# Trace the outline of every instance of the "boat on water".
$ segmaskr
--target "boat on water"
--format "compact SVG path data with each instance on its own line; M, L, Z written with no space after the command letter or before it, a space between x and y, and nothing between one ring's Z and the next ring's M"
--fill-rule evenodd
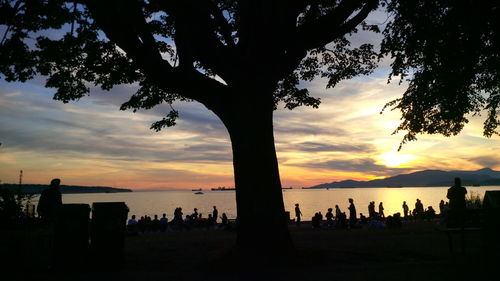
M192 189L193 192L198 191L202 191L202 188L197 188L199 189Z
M235 190L235 188L222 187L218 187L216 188L211 188L212 191L224 191Z
M204 194L202 191L198 191L193 194L195 194L199 195Z

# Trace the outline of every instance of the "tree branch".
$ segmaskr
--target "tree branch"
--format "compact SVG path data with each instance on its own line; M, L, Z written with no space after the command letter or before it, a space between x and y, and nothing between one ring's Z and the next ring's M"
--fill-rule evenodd
M217 26L211 16L218 17L211 13L212 5L209 0L203 1L177 0L167 1L152 1L152 5L158 9L170 15L174 18L174 22L176 29L175 41L179 54L179 63L187 67L195 61L199 61L206 67L212 70L227 81L233 79L234 71L234 66L237 62L234 53L234 44L224 45L219 39L216 34ZM225 39L232 43L232 39ZM224 36L230 36L229 33Z
M300 43L300 47L304 49L309 50L322 47L336 39L350 32L367 17L369 13L378 7L379 0L343 0L333 11L311 22L307 22L297 28L297 39ZM355 16L349 19L349 18L356 10L360 10Z
M211 13L214 17L215 22L216 22L220 29L220 31L227 45L231 47L235 47L231 32L231 27L224 16L223 16L222 12L217 5L213 2L209 0L206 0L206 4L209 8Z
M110 0L103 2L96 0L90 0L86 3L94 19L102 29L110 40L117 44L138 66L146 77L159 85L167 91L175 92L187 98L196 100L204 104L208 107L212 104L214 99L220 99L219 95L223 95L226 91L226 86L200 73L194 69L188 69L180 66L175 68L162 58L153 36L149 30L140 6L133 0ZM109 17L112 13L113 17Z
M365 19L371 11L377 8L379 0L343 0L334 10L329 13L314 20L310 17L303 25L297 27L293 36L294 38L292 42L289 46L285 55L280 60L281 67L279 73L289 73L295 69L306 55L309 50L323 47L334 40L343 36L351 31ZM349 18L356 10L360 11L354 16ZM284 79L281 75L278 79ZM311 1L310 5L315 5Z

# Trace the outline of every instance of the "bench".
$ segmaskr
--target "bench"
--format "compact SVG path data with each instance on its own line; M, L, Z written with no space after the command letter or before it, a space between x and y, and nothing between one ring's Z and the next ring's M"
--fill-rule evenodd
M482 227L437 227L437 231L438 230L446 234L448 240L448 244L450 252L452 253L454 252L453 241L453 235L456 234L460 235L461 252L465 254L465 247L466 249L465 240L465 235L466 233L482 231Z

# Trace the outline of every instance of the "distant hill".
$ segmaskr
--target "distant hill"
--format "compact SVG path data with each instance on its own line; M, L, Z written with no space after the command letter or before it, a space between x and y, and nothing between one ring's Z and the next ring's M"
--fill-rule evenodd
M107 193L128 192L132 192L132 190L128 189L108 187L98 186L79 186L65 185L61 185L60 190L62 194L87 193ZM28 193L36 194L41 193L44 189L48 188L48 185L38 184L22 184L21 188L23 192ZM17 190L19 184L0 184L0 187L6 188L12 190Z
M408 174L403 174L381 179L366 181L362 181L348 180L321 184L310 187L311 189L324 188L338 188L359 187L363 188L374 187L406 187L439 186L451 186L455 177L460 177L463 185L467 186L476 185L480 185L484 186L491 185L500 185L500 171L496 171L489 168L485 168L475 171L452 171L428 170L420 171Z

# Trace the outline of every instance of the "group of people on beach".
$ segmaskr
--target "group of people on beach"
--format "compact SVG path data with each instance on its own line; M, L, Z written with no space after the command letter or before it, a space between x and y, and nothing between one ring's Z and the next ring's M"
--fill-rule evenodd
M341 211L338 205L335 205L335 216L332 207L328 209L325 215L325 221L323 221L323 216L321 212L318 212L312 217L311 222L314 228L324 227L347 228L356 228L368 223L374 227L388 226L389 227L397 227L402 226L401 219L416 219L420 218L431 219L437 215L431 205L425 210L423 209L423 205L418 198L414 208L411 212L405 200L403 203L403 210L404 216L403 218L399 212L386 217L384 211L383 202L379 202L378 212L375 211L375 202L371 201L368 206L368 217L359 212L359 218L358 218L355 204L353 198L348 198L349 204L348 210L349 215ZM296 205L295 211L297 227L301 225L301 218L302 214L298 202Z
M213 206L212 213L205 218L201 213L199 213L197 208L193 208L193 213L184 216L183 212L181 207L175 208L173 217L171 221L167 219L165 212L162 216L162 218L158 219L158 215L154 215L154 219L147 215L141 216L139 220L136 220L136 216L134 214L127 222L127 229L129 233L161 232L164 232L172 230L189 230L193 228L208 228L206 229L215 228L228 229L232 226L225 212L219 217L219 213L217 206ZM218 223L219 218L222 222Z
M339 206L335 204L335 214L332 207L328 209L325 215L326 221L323 221L323 214L317 211L311 219L312 227L317 228L322 227L355 228L363 224L369 223L371 226L375 226L384 224L389 227L396 226L401 226L401 219L432 219L437 216L433 206L428 206L426 210L420 199L416 199L415 207L412 211L404 200L402 205L403 218L399 212L389 216L385 217L383 202L380 202L378 206L378 212L375 211L375 201L370 202L368 206L368 218L361 213L358 218L355 204L353 199L349 198L348 215L340 210ZM159 219L157 214L152 219L149 215L141 216L138 221L134 214L127 222L127 229L132 232L164 232L171 228L184 230L199 227L211 228L216 227L226 229L231 228L231 223L226 214L224 212L219 218L219 212L216 206L213 206L212 212L206 219L195 207L191 215L184 215L181 207L176 207L173 218L170 222L165 213ZM37 210L41 218L49 221L54 219L58 209L62 204L61 194L59 190L60 183L60 179L53 179L49 188L43 191L40 197ZM449 203L442 200L439 205L440 215L442 216L448 212L452 213L455 217L460 215L466 207L465 195L467 194L467 190L461 184L460 178L455 178L454 185L448 189L447 196ZM302 215L299 204L295 203L295 223L299 226L301 225ZM220 217L221 223L217 224Z
M430 220L436 218L437 214L433 207L429 206L425 209L421 200L417 198L415 203L415 207L412 211L404 200L402 205L403 213L403 218L399 212L385 217L383 202L379 202L377 213L375 209L375 202L371 201L368 206L368 218L361 213L358 218L353 198L349 198L348 216L340 210L339 206L335 204L335 215L332 208L328 208L324 221L322 212L316 212L311 219L312 228L328 227L329 228L356 228L363 224L368 224L373 227L402 227L402 219L409 220L425 219ZM440 216L445 216L449 210L455 212L466 209L465 196L468 192L461 184L460 178L455 178L454 185L448 189L447 196L449 203L442 200L439 205ZM297 226L301 227L302 215L299 204L295 203L295 221Z
M377 228L388 227L401 227L403 219L405 221L422 219L431 220L437 217L436 212L432 206L425 208L421 200L417 198L412 211L405 200L402 205L402 216L400 212L386 216L383 202L379 202L377 213L374 200L368 204L368 217L359 212L359 218L353 198L349 198L348 215L340 209L338 205L335 205L335 209L329 208L324 216L320 211L315 213L311 220L312 228L357 228L367 224L371 227ZM127 229L131 232L137 233L152 232L164 232L170 230L188 230L194 228L204 228L208 229L215 228L230 229L232 224L224 212L219 218L219 212L216 206L213 207L212 213L205 218L195 207L191 214L184 215L181 207L175 208L173 218L170 222L164 213L160 219L157 214L152 218L146 215L137 220L135 214L127 221ZM449 210L456 210L465 209L465 195L468 191L461 184L460 178L455 178L455 184L448 189L447 196L449 203L442 200L439 205L440 216L444 216ZM290 221L295 222L299 228L302 224L302 214L299 203L295 203L295 218ZM218 224L218 218L222 220Z

